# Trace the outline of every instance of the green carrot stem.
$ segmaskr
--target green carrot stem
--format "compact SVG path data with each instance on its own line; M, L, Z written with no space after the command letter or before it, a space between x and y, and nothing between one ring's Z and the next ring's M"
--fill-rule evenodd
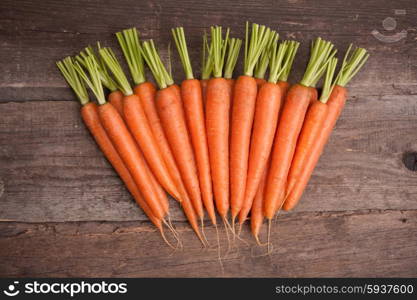
M79 63L77 62L73 65L79 75L89 87L92 91L96 98L99 104L102 105L106 103L106 101L103 87L100 76L100 72L96 61L91 55L85 58L85 67L89 74L89 77Z
M225 61L226 48L227 48L229 36L230 29L228 28L226 32L225 38L223 40L222 31L222 26L211 26L211 48L213 64L213 76L217 78L222 77L222 73Z
M300 43L295 41L288 41L288 46L287 51L285 55L284 61L285 61L283 69L280 75L278 80L286 82L288 81L288 78L291 71L295 56L298 50Z
M233 71L234 71L242 44L242 39L233 38L229 40L228 53L226 60L226 63L224 69L224 78L229 79L231 79L233 75Z
M326 72L323 84L322 92L319 100L324 103L327 103L334 86L334 82L333 79L338 60L337 58L331 58L331 60L327 62Z
M171 29L173 36L182 64L185 73L186 79L194 79L192 68L189 55L183 27L179 27Z
M202 80L208 80L212 74L213 66L212 44L208 45L207 35L206 31L203 36L202 58L201 76Z
M345 87L363 66L369 57L366 49L362 48L356 48L350 56L349 55L352 47L352 43L348 49L346 53L340 70L336 80L336 84L340 86Z
M249 76L253 76L253 71L256 64L260 56L264 49L267 45L270 37L271 30L263 25L261 26L257 24L253 23L251 32L249 41L249 24L250 23L246 22L245 48L244 69L244 75Z
M89 102L89 98L87 90L85 85L78 75L74 67L74 62L71 57L67 57L62 60L56 63L63 76L76 95L82 106Z
M270 72L268 81L272 83L277 83L279 77L281 73L284 69L283 61L286 53L288 51L289 43L290 42L285 41L278 46L277 45L277 41L276 41L271 45L270 54L270 60L269 64L270 68Z
M109 73L103 59L97 55L93 48L94 47L88 46L75 57L78 62L84 67L86 67L85 59L90 55L95 59L100 73L100 77L103 85L112 92L117 90L117 85ZM100 49L101 47L99 41L97 44L97 48Z
M254 75L255 78L264 79L266 71L267 71L270 60L270 53L274 44L279 40L279 34L275 31L271 31L269 40L267 45L262 52L260 57L258 61L255 66Z
M323 71L325 70L326 64L329 59L335 55L335 51L332 52L334 46L331 42L323 40L319 37L312 43L312 48L309 62L303 77L299 84L301 84L308 87L313 85L320 79L320 75L323 75Z
M151 71L160 89L163 89L175 83L174 82L171 76L168 72L165 67L155 46L153 40L143 42L141 49L142 53L144 59Z
M137 85L142 83L146 81L144 65L143 59L140 51L140 47L139 36L136 28L131 28L115 33L127 63L134 82Z
M103 60L114 76L116 82L119 90L126 96L134 94L133 93L133 91L127 78L123 70L114 53L111 48L105 47L100 49L99 48L99 53Z

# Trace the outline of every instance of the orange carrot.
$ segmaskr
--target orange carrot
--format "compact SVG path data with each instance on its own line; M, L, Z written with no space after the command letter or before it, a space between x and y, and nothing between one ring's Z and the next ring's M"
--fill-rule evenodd
M179 169L184 184L191 199L194 210L192 210L186 199L182 200L188 203L182 205L191 225L204 245L205 242L201 235L196 221L195 214L199 217L202 222L204 214L194 154L186 124L182 102L179 92L179 87L175 85L172 78L163 64L152 40L143 42L141 52L153 75L159 87L156 96L156 108L166 137Z
M97 105L95 103L89 102L88 95L84 85L83 86L74 68L73 63L71 58L68 57L57 64L59 68L69 84L74 90L82 105L81 110L81 115L84 122L93 137L103 153L118 174L137 203L143 210L148 217L160 231L162 227L161 219L155 217L151 210L143 198L136 184L108 136L100 121Z
M228 166L229 160L229 127L230 105L231 94L226 79L220 77L210 79L208 85L207 92L206 115L206 125L209 153L215 199L217 210L222 218L226 218L229 208L229 170Z
M258 189L256 193L251 210L251 220L250 218L251 225L251 229L252 233L256 240L258 244L260 244L259 240L259 236L260 230L261 229L264 217L263 210L264 198L264 194L266 182L267 175L269 168L269 162L263 173Z
M178 190L169 172L158 145L150 126L139 98L133 91L123 71L114 54L110 48L103 48L98 51L108 67L113 74L120 89L124 95L123 106L124 117L127 125L148 163L150 168L157 179L164 189L176 199L181 199ZM133 51L134 37L130 40L126 39L122 47L127 47ZM132 56L128 60L128 64L132 64L132 60L137 56ZM127 33L129 36L135 32L131 30Z
M223 40L221 27L211 27L210 59L213 61L206 63L212 65L213 77L209 79L207 87L206 118L206 126L209 155L214 196L217 210L223 220L225 222L229 208L229 170L228 166L229 156L229 128L230 106L231 92L229 88L228 80L222 77L225 56L229 33L229 28L226 32L226 38Z
M159 196L151 177L150 173L147 168L147 165L138 148L134 139L131 135L122 118L115 108L105 100L104 93L100 80L100 74L97 68L97 64L94 59L88 58L87 62L90 78L82 71L81 67L77 68L80 75L88 85L95 95L100 105L98 108L100 120L109 137L141 192L146 202L151 209L156 218L163 219L166 214L163 203L160 202Z
M271 150L277 126L282 96L280 87L277 83L280 73L284 70L283 66L289 62L284 60L285 52L297 50L298 44L295 42L285 41L278 46L276 41L271 45L270 52L270 75L268 81L262 85L257 96L250 148L245 196L242 207L239 214L239 223L242 224L249 213L268 160Z
M329 42L324 41L318 38L313 45L311 57L304 76L300 83L292 86L288 91L275 138L272 153L271 167L267 179L265 194L264 214L270 221L276 212L281 207L285 193L285 185L288 173L295 150L296 144L310 101L310 89L308 88L317 75L322 69L326 67L329 57L332 57L335 53L330 53L334 46Z
M184 31L182 27L172 29L173 35L186 77L181 84L181 93L186 121L192 144L196 161L197 168L202 200L211 220L213 224L217 224L216 219L213 196L211 176L206 133L201 84L199 80L195 79L193 73L186 43Z
M250 140L253 121L255 113L255 107L257 92L257 87L256 82L253 76L253 69L260 55L270 39L270 29L256 24L252 24L252 32L249 47L249 25L247 22L246 27L245 58L244 75L240 76L235 83L233 102L231 128L230 151L230 186L231 206L232 220L233 224L243 205L246 185Z
M97 105L91 102L81 107L81 114L84 121L102 151L111 164L119 175L129 191L132 195L137 203L153 223L161 230L161 219L156 218L142 196L136 184L113 145L100 122Z
M350 46L345 56L341 70L336 79L336 84L332 90L326 84L323 89L323 93L320 99L327 107L328 111L322 122L319 132L315 134L314 142L298 150L299 146L297 144L297 151L300 153L295 158L288 177L287 194L283 209L288 210L292 209L298 202L302 195L307 185L313 171L319 159L345 104L347 93L345 86L360 69L366 61L369 56L364 48L360 48L356 49L351 57L348 57L351 47ZM303 125L303 131L307 132L307 125ZM306 118L306 124L311 122ZM302 143L301 136L299 143Z

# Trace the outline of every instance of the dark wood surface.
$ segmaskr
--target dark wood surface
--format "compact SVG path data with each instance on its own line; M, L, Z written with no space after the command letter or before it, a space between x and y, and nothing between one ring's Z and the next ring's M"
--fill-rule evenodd
M417 276L417 173L404 167L404 155L417 151L417 36L415 20L417 10L414 1L301 1L149 1L12 1L2 0L0 7L0 155L0 276L158 276L260 276ZM54 62L99 40L117 49L113 32L136 25L144 38L154 38L166 59L171 27L181 25L185 27L195 68L198 74L201 34L211 24L231 26L233 35L242 37L244 20L263 23L277 29L283 38L296 38L302 43L291 81L299 79L307 58L309 41L317 36L333 40L342 55L350 41L368 49L372 56L365 68L349 86L350 99L299 206L291 213L281 214L273 228L274 251L269 257L254 257L264 250L254 246L248 228L244 227L243 238L251 242L251 246L238 242L223 261L225 271L222 275L215 248L203 251L186 224L176 203L172 202L173 219L185 243L185 249L168 256L170 252L136 206L116 175L98 150L82 123L78 113L79 105L55 67ZM388 36L405 29L408 36L394 43L381 42L371 34L374 29ZM390 32L383 28L382 20L392 16L397 22L397 28ZM182 79L181 68L175 55L173 69L177 81ZM206 227L209 241L216 241L214 228ZM224 232L221 232L223 252L227 247ZM394 9L404 9L406 14L396 15Z

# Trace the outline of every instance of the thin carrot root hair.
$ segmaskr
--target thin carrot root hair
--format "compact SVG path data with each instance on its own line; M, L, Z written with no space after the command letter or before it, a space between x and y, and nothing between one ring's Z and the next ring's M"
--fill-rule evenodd
M228 230L228 227L230 227L230 225L228 221L227 220L226 216L223 217L223 222L226 234L226 235L228 242L228 248L226 253L225 256L227 256L231 249L231 242Z
M222 273L223 276L224 274L224 268L221 256L221 255L220 238L218 228L216 224L214 224L216 232L217 245L218 251L217 250L218 256L218 258Z
M177 242L177 245L175 246L172 245L168 240L163 229L163 226L161 226L160 231L162 237L164 241L168 246L174 250L173 253L175 253L179 247L180 244L179 243L178 237L173 233L172 229L165 220L162 220L164 225L165 225L169 228Z
M175 228L172 223L171 220L170 214L168 214L168 223L172 229L174 233L178 239L181 245L181 249L183 246L183 244L180 238L179 232L176 230L175 229Z
M235 229L236 220L236 216L234 217L232 217L232 227L231 225L232 230L233 234L234 232L233 237L233 242L235 242L236 235L235 232L236 232Z
M242 238L241 237L240 235L242 231L243 225L243 223L240 223L239 225L238 234L237 232L236 237L239 241L243 242L246 246L249 246L250 245L249 242Z
M204 220L202 218L201 220L201 228L202 234L204 241L207 244L204 246L210 247L210 245L207 239L204 228L205 228L204 224Z
M184 248L182 241L181 241L179 233L175 229L171 222L171 219L169 215L168 216L168 222L164 219L163 221L166 226L171 230L172 234L175 238L177 241L177 248L182 249Z
M267 253L264 255L270 255L271 252L272 254L273 249L273 245L272 245L270 240L271 236L271 231L272 221L270 218L268 221L268 227L267 244Z

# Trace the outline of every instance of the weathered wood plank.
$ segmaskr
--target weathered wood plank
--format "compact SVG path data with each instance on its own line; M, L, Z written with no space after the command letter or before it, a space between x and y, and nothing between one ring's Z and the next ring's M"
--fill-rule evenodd
M39 101L41 102L3 103L0 108L0 219L28 222L108 220L112 221L145 220L139 211L116 175L101 154L82 123L78 112L79 106L76 102L54 101ZM405 168L402 161L403 153L417 148L417 101L411 97L397 96L392 98L358 97L350 101L315 172L305 196L296 211L337 211L367 209L417 209L417 173ZM184 220L182 213L178 209L173 201L173 219Z
M72 96L53 62L67 55L73 55L85 46L99 40L118 49L113 33L130 26L138 26L144 38L153 38L162 49L162 54L167 55L166 47L171 40L169 28L180 25L185 27L189 41L190 51L197 73L200 60L201 35L210 25L219 24L231 27L233 35L243 37L244 21L248 20L267 24L280 32L282 38L299 39L303 43L296 62L293 80L298 80L305 66L309 41L316 36L321 36L332 40L341 51L351 42L368 48L372 56L364 71L355 80L351 85L357 93L362 95L417 94L416 36L415 17L417 9L413 0L407 0L381 3L377 0L367 1L356 0L318 1L311 2L299 0L279 1L209 1L186 0L182 1L154 0L136 1L132 0L112 1L108 0L102 1L24 1L2 0L0 4L0 38L2 49L0 53L0 62L2 69L0 76L0 101L43 100L73 100ZM384 43L377 39L370 33L375 29L389 37L406 29L407 37L395 43ZM396 30L390 31L383 29L382 22L387 17L393 17L397 22ZM178 58L174 58L174 75L177 80L183 78ZM404 9L405 15L395 15L395 9Z
M248 247L241 243L234 248L223 258L224 276L230 277L417 277L417 210L412 211L373 211L342 213L301 213L281 217L273 228L272 239L274 249L270 257L258 256L266 250L255 246L245 225L242 236L252 244ZM171 251L162 241L157 232L149 226L139 222L88 222L35 224L4 222L0 224L0 277L214 277L223 276L218 260L216 247L204 251L187 225L176 224L185 245L183 250L170 255ZM214 245L216 240L215 230L210 226L205 229L209 239ZM220 232L223 257L228 245L223 231Z

